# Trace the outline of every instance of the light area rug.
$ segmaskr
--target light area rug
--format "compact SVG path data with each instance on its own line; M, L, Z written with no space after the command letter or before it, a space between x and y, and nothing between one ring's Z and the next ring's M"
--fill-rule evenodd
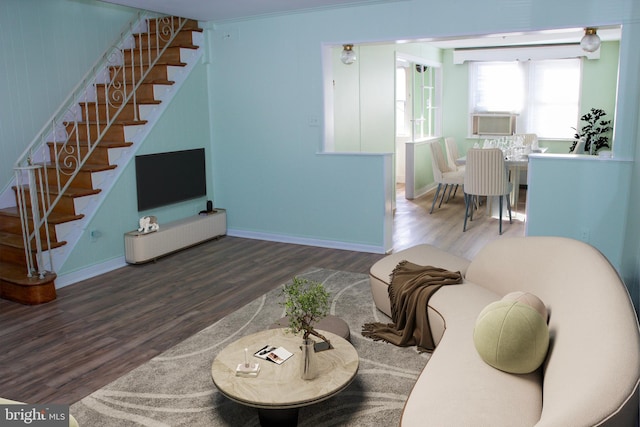
M210 376L211 365L217 353L227 345L242 336L263 330L283 316L282 287L278 287L210 326L101 389L72 405L70 410L82 427L139 426L161 427L166 426L258 426L259 422L256 409L233 402L218 392ZM298 276L322 282L331 294L331 313L345 320L350 326L352 343L359 354L360 362L358 374L350 386L333 398L299 409L299 426L390 426L399 424L402 408L413 385L429 357L427 353L418 353L415 347L400 348L391 344L362 337L361 328L364 323L375 321L390 322L389 318L375 308L370 291L368 275L324 269L313 269Z

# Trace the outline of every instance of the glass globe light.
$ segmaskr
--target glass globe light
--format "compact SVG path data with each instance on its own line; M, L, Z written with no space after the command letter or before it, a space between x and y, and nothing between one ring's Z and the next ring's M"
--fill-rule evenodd
M353 45L351 44L346 44L344 45L343 46L343 50L340 57L341 60L344 64L349 65L355 62L357 58L355 53L353 50Z
M583 50L587 52L595 52L600 46L601 42L600 38L597 34L597 28L585 28L585 34L581 40L580 44Z

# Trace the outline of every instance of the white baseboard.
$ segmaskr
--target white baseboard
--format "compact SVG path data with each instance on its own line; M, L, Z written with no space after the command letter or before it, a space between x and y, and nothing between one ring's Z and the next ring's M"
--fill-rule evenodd
M312 239L276 234L256 232L250 232L242 230L228 229L227 234L228 236L285 243L345 250L360 252L385 254L384 248L380 246L364 245L335 241ZM123 256L105 262L62 275L58 276L55 281L56 290L72 284L98 276L128 265Z
M227 229L227 235L234 237L238 237L251 239L303 245L335 249L347 250L359 252L376 253L384 254L386 250L381 246L365 245L336 241L313 239L290 236L286 235L257 232L234 229Z
M426 186L414 190L413 199L420 197L436 189L437 187L437 183L433 183Z
M69 285L103 274L128 265L125 260L124 256L114 259L79 270L73 272L58 276L55 281L56 289L62 288Z

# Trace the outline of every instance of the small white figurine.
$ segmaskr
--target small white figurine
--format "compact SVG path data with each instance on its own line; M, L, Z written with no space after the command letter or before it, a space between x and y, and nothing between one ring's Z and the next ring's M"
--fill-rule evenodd
M138 232L145 233L156 231L160 228L157 222L157 218L154 216L145 216L140 218Z

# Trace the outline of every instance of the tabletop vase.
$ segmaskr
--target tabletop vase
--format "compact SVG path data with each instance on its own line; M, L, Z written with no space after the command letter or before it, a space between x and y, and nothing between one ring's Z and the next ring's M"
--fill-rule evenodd
M302 380L310 380L314 379L317 375L318 368L317 363L316 356L314 348L314 341L310 339L307 339L302 341L302 347L301 368L300 372Z

